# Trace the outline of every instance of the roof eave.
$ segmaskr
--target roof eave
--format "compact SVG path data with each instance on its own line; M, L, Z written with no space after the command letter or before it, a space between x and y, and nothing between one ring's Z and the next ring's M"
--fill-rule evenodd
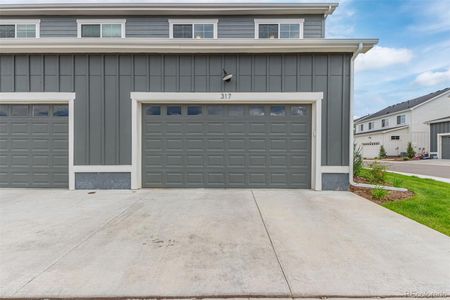
M147 15L151 14L166 15L219 15L260 14L274 15L279 14L319 14L328 15L332 14L338 5L338 3L132 3L65 3L59 4L0 4L0 16L17 15Z
M363 52L367 52L379 41L375 39L352 40L346 39L316 39L280 40L235 39L191 40L141 38L128 38L106 39L91 38L87 39L73 38L40 38L36 39L4 39L0 40L0 53L20 53L24 54L31 53L293 53L320 52L353 53L357 51L359 45L363 44Z

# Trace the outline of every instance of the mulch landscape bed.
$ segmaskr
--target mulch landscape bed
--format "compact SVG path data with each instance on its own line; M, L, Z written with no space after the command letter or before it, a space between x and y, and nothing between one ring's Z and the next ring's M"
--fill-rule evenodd
M377 199L373 198L371 192L372 188L367 188L351 186L350 191L358 195L378 204L382 204L388 202L397 201L407 199L412 197L416 194L410 191L403 192L401 191L387 191L388 193L385 198L381 199ZM354 177L354 181L358 183L369 183L365 178L359 177ZM392 185L388 183L384 183L381 185L390 186Z

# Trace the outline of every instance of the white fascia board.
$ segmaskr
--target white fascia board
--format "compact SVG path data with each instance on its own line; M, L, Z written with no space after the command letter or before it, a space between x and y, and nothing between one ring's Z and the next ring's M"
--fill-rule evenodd
M369 131L361 133L357 133L353 135L356 137L368 135L373 135L389 133L395 131L408 128L410 126L408 125L404 125L406 126L401 126L384 130L385 131Z
M436 96L430 99L415 106L409 109L412 110L413 110L422 106L434 100L442 97L448 95L450 95L450 90L447 91Z
M135 3L131 4L123 3L61 3L41 4L0 4L0 15L62 15L147 15L151 14L158 15L238 15L253 14L258 15L315 14L331 15L339 3L155 3Z
M380 120L389 117L396 115L400 115L411 111L413 109L411 108L407 108L407 109L390 113L384 115L371 118L367 118L354 123L355 125L359 125L363 123Z
M8 39L0 40L0 53L275 53L330 52L353 53L357 51L360 44L363 44L362 54L372 48L379 41L372 39L358 40L336 39L279 39L275 40L263 39L259 40L249 39L192 39L182 40L166 38L167 39L141 38L110 38L106 39L96 38L83 39L75 38L42 38L38 39Z

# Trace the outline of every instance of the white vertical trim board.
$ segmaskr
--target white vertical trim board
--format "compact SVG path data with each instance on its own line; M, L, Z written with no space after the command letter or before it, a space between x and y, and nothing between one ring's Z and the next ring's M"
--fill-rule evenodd
M28 92L12 92L10 93L0 93L0 104L68 104L69 115L68 118L68 166L69 190L73 190L75 187L74 160L74 102L76 94L72 93L44 92L40 93Z
M232 104L236 103L243 104L312 104L312 124L311 128L312 132L311 159L311 189L316 190L321 190L322 186L321 153L321 103L323 96L322 92L305 93L301 92L287 93L242 93L238 92L200 93L159 93L137 92L131 92L130 96L132 103L132 154L131 177L131 189L138 189L142 187L142 103L157 103L168 104L172 103L225 104Z
M450 136L450 133L440 133L438 134L437 135L437 157L440 159L442 159L442 138L448 136Z

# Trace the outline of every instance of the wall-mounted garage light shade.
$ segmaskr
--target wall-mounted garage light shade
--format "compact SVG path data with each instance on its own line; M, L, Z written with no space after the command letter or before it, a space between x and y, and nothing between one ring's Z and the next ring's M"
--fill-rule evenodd
M224 74L222 79L224 80L222 81L229 82L230 82L233 76L231 73L226 72L226 71L224 68L223 71Z

